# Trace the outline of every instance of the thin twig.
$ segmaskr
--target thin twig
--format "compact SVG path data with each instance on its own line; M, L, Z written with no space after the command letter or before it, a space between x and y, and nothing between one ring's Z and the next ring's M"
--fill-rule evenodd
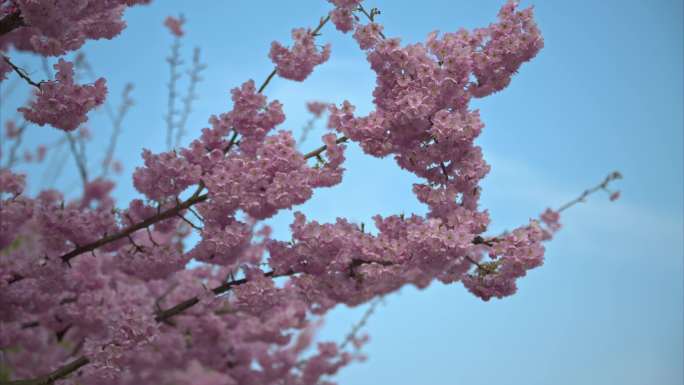
M180 37L176 36L173 43L171 55L166 59L169 64L170 72L170 79L168 85L169 92L168 95L168 109L166 117L167 131L166 139L167 149L170 150L173 144L172 140L173 136L173 131L175 126L174 121L174 117L177 111L175 110L176 88L176 83L180 76L177 72L178 67L182 62L180 58Z
M610 192L607 187L610 182L618 179L622 179L621 172L615 171L608 175L601 183L594 187L584 191L581 195L567 203L559 207L556 211L559 213L571 207L580 202L584 202L587 197L592 194L600 190L604 190Z
M179 147L182 137L185 133L185 127L192 108L192 101L197 98L195 91L197 85L202 79L199 75L201 71L205 69L207 65L200 63L200 51L199 47L196 47L193 54L193 64L192 69L188 71L188 75L190 78L187 93L183 100L184 104L184 108L178 121L175 142L175 147Z
M83 356L76 359L48 374L34 379L27 380L5 381L0 381L0 385L53 385L56 381L66 377L89 363L90 361L87 357Z
M375 311L377 307L383 300L385 296L379 296L373 300L368 308L364 313L361 319L355 324L353 326L351 330L347 335L344 341L339 345L341 350L343 349L356 338L356 335L360 329L364 327L370 317Z
M15 163L17 158L16 153L22 141L23 135L29 123L25 121L19 126L18 130L17 135L11 148L6 166L9 170Z
M106 177L109 171L111 162L112 161L118 138L120 134L123 120L127 112L133 104L133 100L129 96L133 88L132 83L127 83L122 94L122 101L117 112L117 116L111 116L112 120L112 134L102 165L102 177Z
M275 76L277 71L275 67L258 89L257 93L262 93L266 87L270 82L274 76ZM312 36L317 36L323 27L330 19L330 15L320 19L319 25L311 32Z
M84 186L88 183L88 179L87 172L84 160L82 156L76 147L76 143L73 137L69 131L66 134L70 147L71 152L77 165L80 177L82 182Z
M37 83L31 79L26 71L20 68L13 63L11 61L7 56L3 55L3 58L6 63L18 74L18 76L25 80L27 83L39 89L40 91L40 86L42 82Z

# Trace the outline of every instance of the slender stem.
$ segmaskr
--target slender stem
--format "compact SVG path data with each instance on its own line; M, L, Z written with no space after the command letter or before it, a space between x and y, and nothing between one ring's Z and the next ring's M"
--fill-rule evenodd
M193 205L204 201L208 198L207 194L194 196L167 210L163 211L156 215L145 220L130 226L114 234L102 238L86 245L77 247L72 251L61 256L63 262L68 263L74 258L79 255L96 249L105 245L126 237L139 230L145 228L163 220L168 219L175 216L182 211Z
M262 93L267 86L276 74L277 71L275 67L258 89L257 93ZM310 33L314 36L318 35L318 34L325 24L330 20L330 16L329 15L320 19L319 25Z
M622 178L622 175L618 171L614 171L614 172L610 174L600 183L592 188L586 190L576 198L565 204L559 207L556 211L559 213L573 206L578 203L584 202L587 197L592 194L600 190L607 190L607 187L610 182Z
M326 151L327 147L328 146L324 145L304 155L304 159L308 159L319 156L321 154ZM339 144L348 141L348 139L346 136L342 136L336 140L336 143Z
M188 73L190 79L187 92L185 97L183 100L184 108L178 121L175 142L175 147L179 147L182 136L185 134L185 127L192 108L192 101L196 99L195 90L197 85L201 79L199 75L200 73L206 66L200 62L200 49L196 47L193 54L193 67Z
M116 146L119 134L120 134L123 120L127 112L133 104L133 100L129 96L133 88L133 84L129 83L125 86L123 93L121 105L120 105L116 116L110 113L109 115L113 126L112 134L102 165L102 176L104 177L108 174L110 166ZM108 111L112 111L109 107Z
M8 161L6 167L8 169L12 167L16 161L17 157L16 158L16 153L22 141L23 135L28 125L28 124L25 120L18 130L17 135L13 144L10 150Z
M259 88L257 92L261 94L270 82L272 78L276 75L276 69L274 68L264 81Z
M158 312L154 319L159 322L164 322L181 313L200 302L199 297L195 296L194 297L187 299L168 309ZM230 281L222 284L210 290L215 294L213 295L219 295L228 292L234 287L244 284L248 282L246 278L242 278L242 279ZM269 271L263 276L274 278L293 275L295 272L289 272L276 275L274 271Z
M348 334L343 342L339 345L341 350L343 349L356 338L356 335L361 328L364 327L370 317L375 311L378 305L382 302L384 297L381 295L373 300L368 309L364 313L361 319L355 324L353 326L351 330Z
M3 59L18 75L20 77L26 81L29 84L39 89L40 91L40 83L37 83L30 78L26 71L20 68L13 63L11 61L7 56L3 55Z
M175 109L176 87L176 83L180 76L177 72L178 65L181 64L179 51L180 47L180 37L176 37L172 46L172 54L167 58L170 68L170 78L168 86L169 87L168 102L168 110L166 118L167 128L167 132L166 139L167 149L171 149L173 144L172 139L173 130L175 126L173 119L176 113Z
M66 134L70 147L73 156L78 168L80 177L84 187L88 182L87 172L85 163L83 157L79 153L76 147L76 143L73 137L69 131Z

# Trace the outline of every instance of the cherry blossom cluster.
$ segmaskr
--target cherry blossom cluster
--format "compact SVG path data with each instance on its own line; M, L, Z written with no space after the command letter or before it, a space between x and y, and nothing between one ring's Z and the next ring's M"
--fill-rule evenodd
M164 24L175 37L182 37L184 34L182 27L185 22L185 20L183 17L177 18L169 16L165 19Z
M288 49L275 40L272 44L268 55L276 66L277 74L281 77L297 81L302 81L308 77L313 71L314 67L323 63L329 59L331 50L329 43L319 50L316 45L314 39L314 32L310 30L302 28L297 28L292 31L292 37L294 44Z
M0 37L0 47L7 42L20 50L31 51L47 56L59 56L78 49L89 39L111 39L120 33L126 25L122 18L125 8L138 4L147 4L151 0L67 0L49 1L27 0L3 0L0 4L0 18L20 16L20 22L16 23L16 29L5 36Z
M335 6L335 8L331 13L331 19L338 30L345 33L351 31L356 24L356 19L353 13L361 3L361 0L327 0Z
M26 107L19 108L25 119L42 126L48 124L65 131L72 131L87 120L86 113L104 102L107 91L104 78L99 78L93 85L79 85L74 83L74 76L73 63L61 59L53 66L57 71L55 80L41 83L35 99Z
M326 103L318 101L311 101L306 104L307 110L311 113L317 118L322 116L324 112L328 109L330 103Z

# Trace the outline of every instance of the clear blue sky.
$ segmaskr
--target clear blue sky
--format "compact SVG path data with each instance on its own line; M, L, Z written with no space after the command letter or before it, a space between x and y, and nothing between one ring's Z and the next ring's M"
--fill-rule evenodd
M370 360L345 369L337 379L344 385L558 384L681 385L683 380L683 133L683 10L681 1L544 1L522 3L523 7L533 3L546 46L534 61L525 65L507 90L476 103L487 126L479 141L493 170L484 183L482 205L491 210L493 234L526 222L548 206L557 207L617 169L626 177L617 184L624 196L613 204L600 194L562 216L564 228L547 248L547 263L522 280L517 296L483 303L460 286L435 284L422 292L409 287L389 297L367 324L372 339L365 349ZM272 39L288 42L292 27L313 26L329 7L323 0L229 2L165 0L131 10L125 15L130 27L116 40L90 43L85 50L96 72L107 76L111 103L116 106L125 82L133 81L136 105L127 119L118 153L128 176L118 178L117 196L121 202L136 195L129 178L143 146L158 151L163 150L168 70L165 61L172 40L162 25L164 17L182 12L188 20L183 53L188 60L194 45L200 46L208 66L198 90L200 97L189 120L187 140L196 136L210 114L229 111L229 89L252 77L259 83L272 68L267 53ZM317 220L332 221L340 215L368 224L374 214L425 212L409 190L413 179L390 161L370 158L351 148L343 185L317 193L313 199L299 209ZM370 110L374 75L353 41L328 26L321 40L333 43L331 59L302 84L275 78L265 94L284 103L288 119L282 127L298 132L308 118L304 105L307 100L352 101L362 113ZM446 31L483 26L494 20L501 1L424 0L420 2L377 0L366 4L380 8L386 33L415 43L435 29ZM330 314L320 337L340 341L366 308L338 309ZM101 112L91 117L95 140L88 146L91 162L101 159L111 128ZM33 144L50 141L56 134L47 128L31 127L27 142ZM290 212L272 219L278 237L286 238ZM18 60L40 78L40 62L17 55ZM77 185L77 174L68 171L60 180L60 186ZM304 145L304 149L316 147L323 129L321 125ZM3 100L3 119L13 116L13 99ZM30 183L37 185L42 174L41 168L29 167Z

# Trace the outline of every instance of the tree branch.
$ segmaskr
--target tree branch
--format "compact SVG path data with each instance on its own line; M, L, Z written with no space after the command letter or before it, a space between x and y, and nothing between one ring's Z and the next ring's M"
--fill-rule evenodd
M27 380L5 381L0 382L0 385L53 385L56 381L66 377L89 363L91 361L86 357L81 355L81 357L65 365L46 375L36 378Z
M18 28L26 25L19 11L15 12L7 15L0 20L0 36L8 33Z
M3 59L18 75L20 77L26 81L29 84L39 89L40 91L40 83L37 83L30 78L25 70L22 69L15 65L7 56L3 55Z
M600 190L604 190L610 193L607 187L610 182L622 178L621 172L614 171L605 178L601 183L594 187L586 190L579 196L573 200L563 205L556 210L559 213L573 206L578 203L584 202L587 197L592 194Z

